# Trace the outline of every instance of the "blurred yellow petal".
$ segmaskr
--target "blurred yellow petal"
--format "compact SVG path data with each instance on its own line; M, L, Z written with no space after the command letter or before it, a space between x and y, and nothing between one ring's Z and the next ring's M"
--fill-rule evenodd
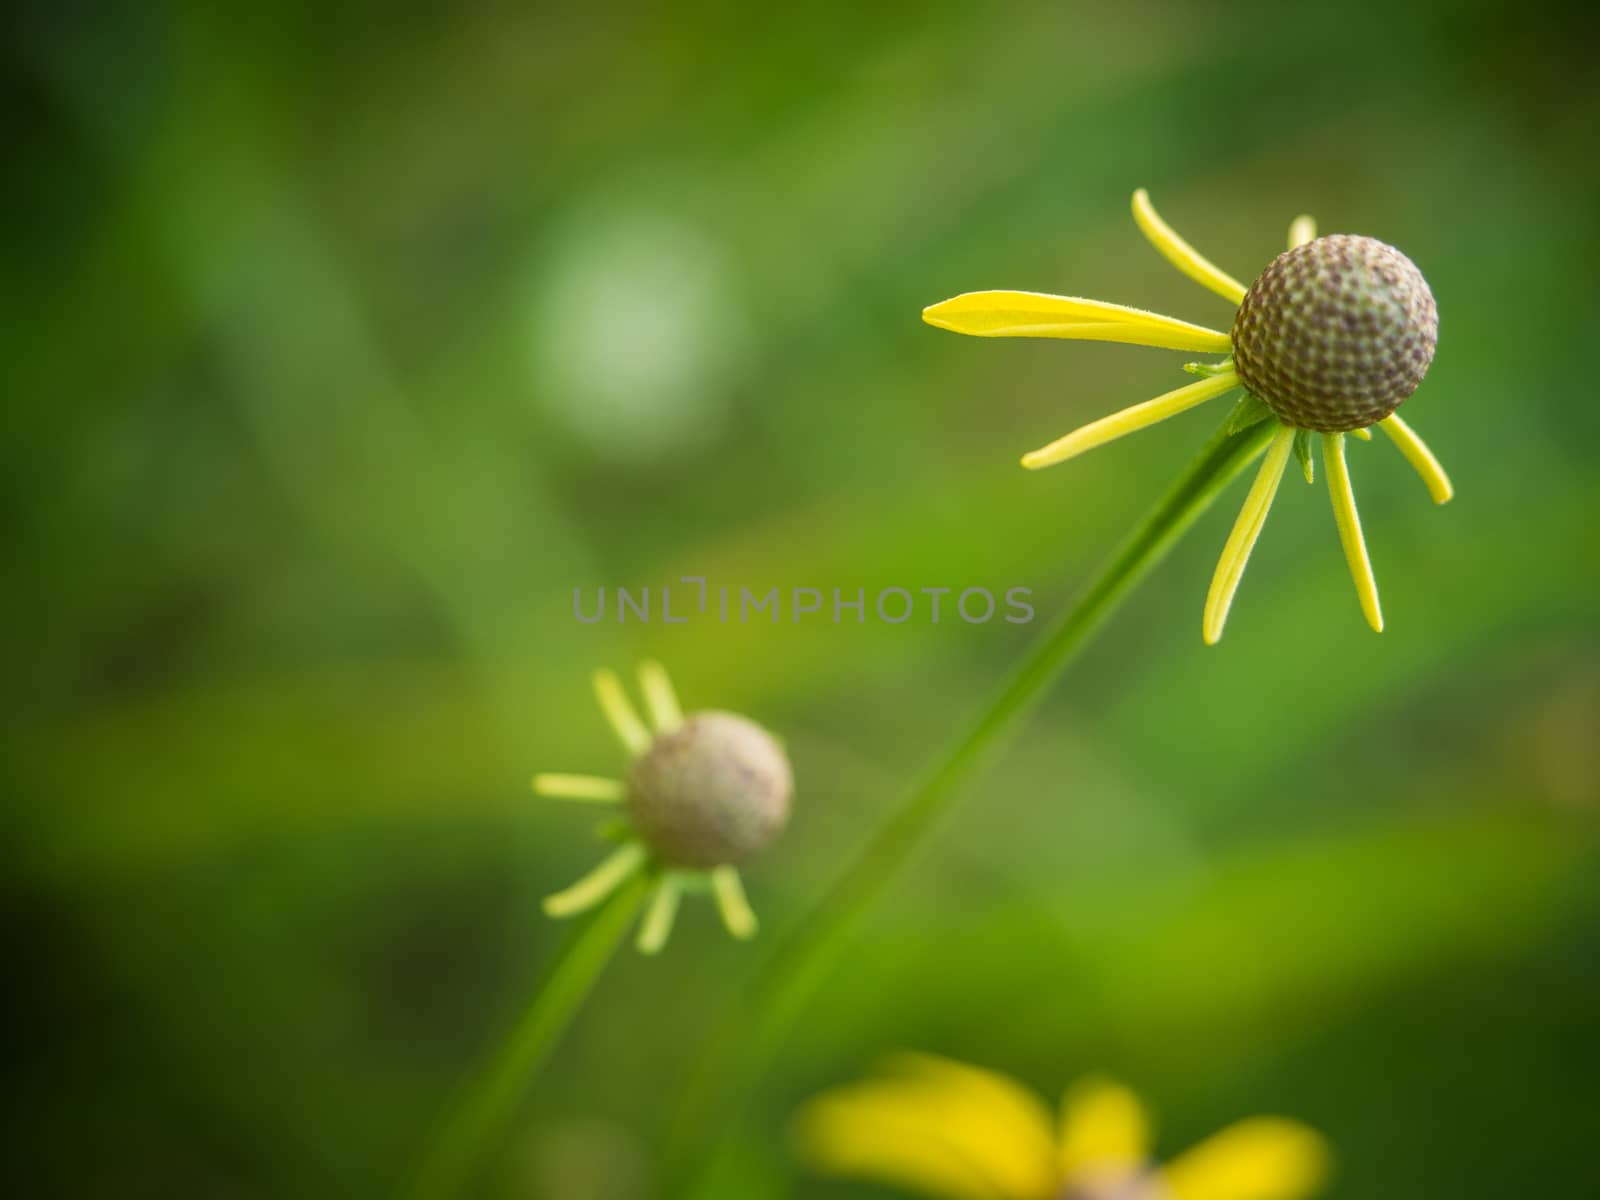
M928 1133L919 1120L909 1120L873 1095L857 1095L858 1088L841 1088L803 1106L792 1128L798 1154L817 1171L897 1185L943 1200L1011 1200L961 1150Z
M594 907L607 898L645 864L649 854L640 842L629 842L618 848L587 875L563 891L546 896L542 902L545 913L554 918L570 917Z
M649 746L652 739L650 733L638 716L622 687L621 681L614 672L608 669L597 669L592 676L592 683L601 711L626 750L633 755L642 754Z
M909 1118L874 1094L857 1094L862 1085L831 1091L801 1108L794 1122L795 1148L816 1171L891 1184L945 1200L1012 1200L961 1150L927 1131L920 1118Z
M988 1131L990 1146L1004 1150L1017 1178L1033 1181L1054 1179L1054 1141L1050 1111L1038 1096L1004 1075L934 1055L908 1052L889 1056L882 1064L883 1072L920 1087L930 1102L939 1102Z
M878 1178L892 1178L889 1163L904 1164L908 1144L927 1148L942 1166L959 1160L988 1191L940 1194L982 1195L1021 1200L1051 1195L1058 1181L1049 1114L1038 1098L1012 1081L997 1074L929 1055L901 1054L884 1061L883 1076L827 1093L810 1107L823 1106L824 1123L818 1126L814 1114L810 1130L837 1131L841 1125L880 1130L878 1152L886 1156L871 1173ZM865 1143L853 1135L819 1143L813 1137L809 1143L813 1160L832 1170L860 1175L873 1160L872 1138Z
M654 660L646 660L638 666L638 676L655 731L659 734L674 732L682 724L683 718L681 708L669 675L662 664Z
M625 795L625 786L622 781L610 778L575 774L540 773L533 777L532 786L535 793L547 797L608 804L621 802Z
M725 926L733 937L743 940L753 937L759 928L758 920L746 897L738 870L734 866L725 865L713 869L710 874L714 897Z
M1111 341L1173 349L1225 353L1231 349L1231 340L1226 333L1135 308L1098 301L1033 292L1000 290L966 293L924 308L923 320L931 325L967 335L988 337L1019 336Z
M642 954L651 955L659 953L669 938L675 922L682 890L680 880L671 873L664 873L656 884L650 902L636 938L636 947Z
M1079 1082L1069 1089L1063 1101L1060 1134L1059 1167L1064 1179L1084 1173L1135 1167L1148 1157L1150 1149L1150 1122L1147 1114L1137 1097L1131 1090L1109 1079L1092 1077Z
M1304 1124L1284 1118L1257 1117L1232 1125L1176 1158L1161 1173L1175 1200L1304 1200L1320 1191L1330 1173L1331 1153L1324 1137Z

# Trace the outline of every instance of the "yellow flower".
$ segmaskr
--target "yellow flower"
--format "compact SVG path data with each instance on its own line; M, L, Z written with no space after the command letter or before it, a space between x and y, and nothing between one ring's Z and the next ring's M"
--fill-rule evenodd
M1248 393L1234 413L1232 429L1270 418L1280 424L1217 565L1204 612L1203 635L1207 645L1219 641L1232 600L1292 453L1312 482L1311 438L1319 433L1338 532L1365 616L1376 632L1384 625L1344 455L1346 432L1370 441L1369 425L1381 426L1420 475L1437 504L1451 499L1452 487L1437 459L1394 410L1416 389L1431 362L1437 336L1437 312L1427 283L1408 257L1375 239L1345 235L1317 238L1313 219L1301 215L1289 228L1289 249L1275 259L1248 289L1200 255L1159 217L1142 188L1133 197L1133 217L1145 235L1179 270L1237 307L1229 334L1132 307L1078 298L1017 291L966 293L924 309L923 319L933 326L975 336L1030 336L1118 342L1227 355L1221 362L1185 366L1202 379L1089 424L1023 457L1029 470L1056 464L1241 387Z
M710 888L729 933L740 939L753 937L758 924L744 893L737 866L769 844L787 824L793 777L781 743L759 725L737 714L715 710L683 714L667 672L658 662L642 662L638 678L651 720L650 728L639 718L614 672L598 669L592 679L599 705L630 759L627 780L576 774L538 774L532 780L537 794L589 803L625 805L629 818L604 828L604 835L622 844L582 880L544 900L545 913L556 919L576 915L602 902L639 871L648 870L656 877L636 944L643 953L656 953L667 943L682 892Z
M819 1170L894 1184L944 1200L1303 1200L1322 1189L1331 1159L1325 1140L1308 1126L1282 1117L1255 1117L1233 1124L1160 1167L1150 1161L1150 1119L1136 1095L1104 1077L1085 1079L1067 1091L1058 1122L1036 1096L1005 1076L938 1057L905 1053L889 1059L875 1078L826 1092L803 1107L795 1121L798 1150Z

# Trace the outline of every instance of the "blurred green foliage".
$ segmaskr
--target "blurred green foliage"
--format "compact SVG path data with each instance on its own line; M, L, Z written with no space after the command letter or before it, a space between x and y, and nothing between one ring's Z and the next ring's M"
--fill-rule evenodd
M1450 468L1459 498L1441 511L1382 439L1351 454L1390 629L1378 639L1361 622L1322 491L1286 485L1218 650L1200 646L1200 600L1236 501L1221 504L1117 620L872 920L761 1086L715 1179L725 1198L879 1195L800 1176L781 1140L794 1102L898 1045L941 1051L1011 1072L1048 1093L1089 1068L1123 1075L1162 1112L1164 1151L1251 1111L1291 1112L1324 1128L1342 1152L1337 1195L1373 1200L1591 1194L1600 1189L1600 885L1595 884L1600 711L1592 352L1598 304L1595 25L1589 9L1365 0L1315 11L1270 4L511 5L140 5L25 3L8 13L4 476L7 559L7 1195L255 1197L390 1194L469 1066L509 1022L562 934L536 906L595 856L586 817L527 794L534 769L615 772L618 756L586 690L589 667L663 657L688 704L745 710L787 735L801 789L791 835L746 876L768 935L736 947L697 904L661 961L619 958L542 1080L487 1186L500 1197L644 1198L675 1090L762 952L1017 657L1029 631L1001 624L579 625L571 591L708 576L714 586L1031 587L1042 616L1058 608L1211 427L1195 415L1040 476L1014 458L1084 420L1182 383L1175 356L1115 346L960 340L919 325L921 305L973 287L1034 287L1129 302L1216 325L1228 312L1151 253L1126 215L1135 185L1220 265L1248 279L1276 251L1295 212L1398 244L1428 273L1442 312L1438 361L1406 413Z

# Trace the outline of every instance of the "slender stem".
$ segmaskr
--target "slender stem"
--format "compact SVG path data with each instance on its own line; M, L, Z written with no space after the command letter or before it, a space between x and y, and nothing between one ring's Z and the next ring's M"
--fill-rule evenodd
M694 1161L717 1144L712 1131L730 1129L729 1116L741 1094L768 1063L781 1038L821 982L855 923L892 881L980 767L987 762L1137 583L1153 568L1231 481L1258 455L1277 430L1277 422L1263 420L1231 434L1226 422L1072 605L1040 639L966 733L936 762L855 858L816 907L792 932L756 977L748 1003L718 1028L717 1037L700 1061L668 1136L666 1170L669 1196L687 1195L706 1160Z
M462 1094L427 1147L406 1194L414 1200L440 1200L465 1194L480 1157L503 1132L513 1117L519 1100L609 961L652 882L649 872L638 872L578 928L570 933L549 973L543 978L523 1015Z

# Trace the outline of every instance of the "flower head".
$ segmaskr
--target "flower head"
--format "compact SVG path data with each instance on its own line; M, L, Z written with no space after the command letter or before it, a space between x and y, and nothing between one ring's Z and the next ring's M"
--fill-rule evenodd
M1058 1119L1029 1090L998 1074L933 1056L903 1053L888 1060L876 1077L824 1093L804 1106L794 1122L798 1150L820 1171L888 1182L943 1200L1303 1200L1322 1189L1331 1157L1324 1139L1308 1126L1283 1117L1255 1117L1235 1123L1160 1166L1150 1160L1150 1118L1129 1089L1104 1078L1085 1079L1067 1091Z
M782 830L788 818L793 779L783 747L770 733L743 716L718 710L683 715L668 676L661 664L647 661L639 667L639 679L651 720L650 728L639 718L614 672L597 670L592 678L600 707L631 759L625 780L572 774L536 774L533 789L542 795L586 802L624 805L629 816L602 831L621 845L578 883L545 899L544 910L552 917L569 917L595 906L641 869L655 874L650 903L636 942L641 952L657 953L669 937L681 893L710 887L729 932L740 939L753 936L758 924L744 894L737 866L767 846Z
M1029 336L1109 341L1227 355L1220 362L1185 365L1200 380L1091 423L1023 457L1022 466L1033 469L1054 465L1240 387L1246 391L1231 420L1234 429L1271 419L1279 425L1216 569L1204 612L1203 637L1209 645L1219 640L1239 581L1293 453L1310 483L1313 478L1312 437L1320 437L1336 525L1364 614L1375 631L1384 628L1378 595L1346 465L1345 434L1370 440L1369 425L1381 427L1421 476L1437 504L1450 500L1453 489L1439 462L1395 410L1422 383L1437 343L1437 309L1425 278L1405 254L1373 238L1348 235L1317 236L1312 218L1301 215L1290 226L1289 249L1272 261L1248 288L1204 258L1159 218L1142 189L1133 195L1133 218L1148 238L1179 270L1237 306L1230 334L1131 307L1077 298L1016 291L966 293L924 309L923 320L938 327L978 336Z

